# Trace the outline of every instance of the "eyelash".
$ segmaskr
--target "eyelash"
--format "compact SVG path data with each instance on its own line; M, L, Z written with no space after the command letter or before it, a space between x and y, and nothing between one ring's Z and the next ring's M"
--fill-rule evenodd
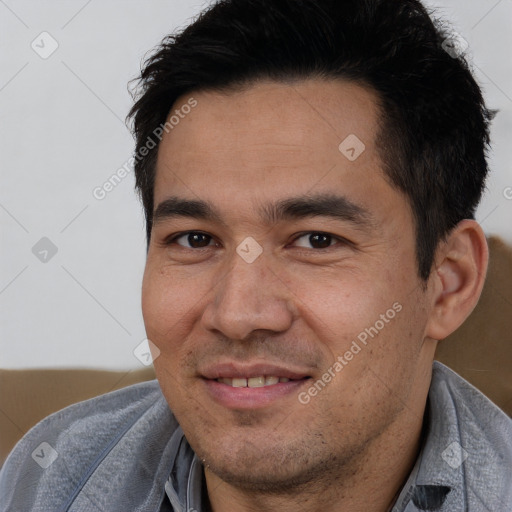
M200 231L187 231L172 235L164 240L163 246L177 245L185 249L197 251L203 249L207 249L211 247L210 245L203 247L197 248L182 246L176 243L176 240L189 235L196 234L203 235L210 238L211 240L215 240L213 236ZM305 236L317 235L321 235L329 237L333 240L330 241L336 241L344 245L352 245L349 241L345 239L326 232L318 231L309 231L300 233L293 239L292 243ZM308 248L300 247L300 249L309 249L317 252L320 251L324 251L333 248L336 244L320 249L314 248Z

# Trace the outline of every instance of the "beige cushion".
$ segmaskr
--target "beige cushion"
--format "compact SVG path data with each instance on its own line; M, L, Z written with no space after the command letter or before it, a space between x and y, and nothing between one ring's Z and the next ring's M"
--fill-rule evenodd
M136 383L156 378L153 367L122 372L112 371L73 369L54 369L0 370L0 466L4 461L7 455L21 437L33 426L48 415L74 403L81 401Z
M512 417L512 250L496 237L490 237L489 244L491 257L487 279L480 302L468 319L459 329L446 339L439 343L436 358L454 370L477 387ZM139 382L155 378L153 367L126 372L72 369L58 370L0 370L0 464L23 434L44 417L71 404Z

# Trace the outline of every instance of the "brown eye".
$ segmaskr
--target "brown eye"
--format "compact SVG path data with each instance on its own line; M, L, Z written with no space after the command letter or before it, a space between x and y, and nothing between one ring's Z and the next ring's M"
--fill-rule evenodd
M331 235L326 233L308 233L298 237L295 241L295 243L303 238L305 241L298 244L299 247L303 247L317 249L324 249L330 247L334 238L336 238Z
M198 232L189 232L178 236L169 241L169 244L175 242L179 245L188 248L201 248L209 246L212 240L211 236L204 233ZM185 239L185 244L177 242L182 239Z

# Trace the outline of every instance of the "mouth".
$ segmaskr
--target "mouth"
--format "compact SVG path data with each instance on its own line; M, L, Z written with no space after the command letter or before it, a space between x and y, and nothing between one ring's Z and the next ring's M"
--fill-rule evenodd
M229 409L246 410L252 410L282 404L285 399L293 399L295 395L299 393L302 387L308 384L312 377L305 372L270 364L242 365L235 363L225 363L210 367L201 372L201 376L206 388L206 393L218 404Z
M291 380L301 380L299 379L291 379L287 377L271 376L255 376L257 377L241 378L229 378L223 377L216 379L217 382L228 385L235 388L242 388L246 387L251 388L258 388L276 385L276 384L289 382Z

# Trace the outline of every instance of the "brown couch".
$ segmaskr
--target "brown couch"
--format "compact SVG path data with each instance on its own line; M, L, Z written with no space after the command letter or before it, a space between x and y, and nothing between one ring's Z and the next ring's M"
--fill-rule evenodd
M436 358L450 367L478 388L512 417L512 249L495 237L489 238L490 262L487 280L479 303L465 323L454 333L439 344ZM37 422L51 413L77 402L139 382L155 378L153 367L124 372L75 369L53 370L0 370L0 465L18 440Z

